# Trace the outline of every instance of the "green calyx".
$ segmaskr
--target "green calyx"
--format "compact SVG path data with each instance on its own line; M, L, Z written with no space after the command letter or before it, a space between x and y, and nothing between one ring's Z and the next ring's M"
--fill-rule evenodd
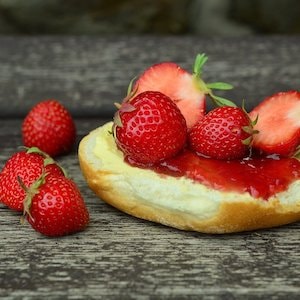
M114 123L113 129L112 132L114 134L116 125L117 126L120 127L123 127L122 120L121 122L120 112L131 112L137 109L132 105L129 103L132 98L136 95L138 88L137 84L133 89L134 80L135 82L136 77L135 77L132 79L131 80L127 89L127 94L125 98L123 100L121 104L117 102L114 103L114 104L117 109L113 119Z
M23 214L21 218L21 223L24 223L24 221L27 214L31 219L33 219L30 212L32 204L32 201L35 195L39 194L39 188L45 183L45 179L47 175L48 174L44 171L43 171L39 178L30 185L30 187L26 187L24 183L20 177L18 176L17 178L18 182L21 187L25 192L26 195L23 204L24 209L23 210Z
M243 102L242 109L247 116L249 120L249 124L248 126L244 126L242 127L243 131L249 134L250 136L242 141L243 144L247 146L251 146L253 141L253 135L259 133L259 131L254 129L254 126L257 124L258 120L258 114L254 120L251 119L248 113L245 108L244 103L244 99Z
M218 106L229 106L236 107L236 104L230 100L224 98L219 96L216 96L213 91L214 90L229 90L233 88L233 86L227 83L221 82L205 83L202 78L203 67L209 58L203 53L204 54L198 54L196 57L193 70L193 75L195 82L197 86L202 92L210 97L215 105Z
M46 153L41 150L37 147L29 147L31 148L25 147L26 151L26 153L30 154L31 153L35 153L40 155L44 157L44 167L46 167L48 165L54 164L58 166L61 170L66 178L68 175L65 169L61 166L50 156Z
M293 157L299 160L300 160L300 146L297 146L297 147L294 154L291 156Z

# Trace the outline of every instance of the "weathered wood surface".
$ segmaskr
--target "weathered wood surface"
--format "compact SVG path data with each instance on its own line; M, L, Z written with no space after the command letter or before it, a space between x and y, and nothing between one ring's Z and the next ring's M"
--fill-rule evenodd
M35 232L27 225L19 225L19 215L0 205L0 298L11 299L197 299L299 299L300 289L300 222L278 228L253 232L219 236L180 231L127 216L97 199L87 186L80 172L75 148L72 153L59 159L78 185L85 199L91 215L91 224L85 232L62 238L46 238ZM177 38L132 37L128 38L44 38L0 38L0 148L0 168L21 143L20 129L24 112L34 103L45 97L54 96L65 100L76 116L85 114L85 118L76 118L79 140L92 129L100 125L106 120L103 116L112 114L111 103L123 95L129 78L154 61L171 59L190 67L194 54L199 51L209 53L212 69L207 69L207 75L212 81L218 71L218 80L225 80L238 86L231 94L236 98L258 99L273 92L284 89L299 89L300 67L299 60L300 38L252 38L245 40L203 40L191 37ZM9 118L4 118L5 113L9 114Z
M197 37L160 37L142 36L140 37L105 37L101 38L85 37L26 37L20 38L0 37L0 116L22 116L35 103L45 98L55 97L62 101L76 116L100 116L111 114L113 110L113 103L124 97L130 80L150 65L159 61L172 60L191 71L196 53L205 53L210 57L203 77L208 81L225 81L234 85L235 89L225 94L237 101L246 100L247 107L251 107L267 95L279 90L300 89L300 66L300 39L296 37L253 37L241 40L232 39L205 39Z

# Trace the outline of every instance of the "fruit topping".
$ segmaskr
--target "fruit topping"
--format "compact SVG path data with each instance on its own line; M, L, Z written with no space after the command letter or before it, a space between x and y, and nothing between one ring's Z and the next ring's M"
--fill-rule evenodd
M245 157L248 154L254 131L252 127L252 123L246 112L241 108L229 106L223 106L214 109L204 116L189 132L189 141L191 149L201 155L217 159L236 159Z
M233 88L229 84L217 82L206 85L202 79L202 69L207 60L207 56L204 54L200 54L196 56L193 75L173 62L165 62L156 64L146 69L136 82L135 87L137 94L147 91L158 91L168 96L176 103L184 117L185 117L188 129L192 127L204 116L206 107L205 98L205 94L206 94L212 97L214 101L226 101L226 99L216 96L212 93L213 89L227 90Z
M187 138L187 128L185 119L176 105L168 96L156 91L146 91L124 102L119 106L119 110L115 114L113 127L114 135L117 145L123 152L127 160L140 164L150 165L171 157L175 155L184 148Z
M287 189L292 182L300 179L300 162L298 159L281 157L272 155L267 157L255 156L250 158L231 160L221 160L202 157L187 149L183 153L154 166L153 170L159 173L177 177L183 176L213 189L225 192L230 192L247 193L253 197L267 200L272 196Z
M248 193L252 196L267 199L273 195L285 190L294 181L300 179L300 160L295 158L300 156L300 92L294 91L278 93L266 99L248 114L244 108L237 107L234 102L214 94L214 90L227 90L233 88L229 84L221 82L205 83L202 77L202 71L207 59L206 54L199 54L196 58L192 75L173 62L167 62L156 64L147 69L138 79L132 90L132 82L129 87L128 94L115 115L113 130L116 143L119 149L123 151L125 161L135 166L150 168L157 172L173 176L184 176L214 189L244 193ZM205 109L205 98L206 94L217 107L206 114Z
M268 97L250 112L250 116L254 118L258 115L258 121L254 128L260 132L254 136L253 147L268 154L278 154L284 156L290 156L296 153L300 140L300 92L296 91L289 91L287 92L280 92Z
M23 142L26 147L32 147L34 146L39 148L53 157L70 152L75 142L76 134L76 130L74 122L70 114L62 104L55 100L50 99L40 102L35 106L33 107L24 120L22 126L22 132Z

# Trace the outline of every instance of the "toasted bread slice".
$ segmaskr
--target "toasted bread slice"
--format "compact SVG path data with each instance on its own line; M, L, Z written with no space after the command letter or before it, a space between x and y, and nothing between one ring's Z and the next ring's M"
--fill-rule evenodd
M122 152L117 149L114 139L111 133L112 123L110 122L94 130L81 141L79 147L79 161L84 176L89 186L97 196L109 204L126 213L136 217L155 222L183 230L189 230L207 233L229 233L273 227L294 222L300 220L300 180L295 181L284 191L277 194L266 200L259 198L253 198L249 193L227 192L213 189L184 177L176 177L158 174L152 170L133 167L125 162Z

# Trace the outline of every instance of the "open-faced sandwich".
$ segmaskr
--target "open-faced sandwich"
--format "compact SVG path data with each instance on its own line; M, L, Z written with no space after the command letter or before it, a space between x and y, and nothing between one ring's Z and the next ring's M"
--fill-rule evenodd
M207 84L202 80L202 68L208 58L203 54L197 56L192 74L183 69L174 63L166 62L154 65L146 70L129 89L128 95L117 107L117 111L112 121L94 130L83 139L79 146L79 160L82 171L90 188L103 200L115 207L133 216L181 229L210 233L225 233L245 231L282 225L300 220L300 162L297 158L298 147L300 143L300 93L296 91L280 92L268 97L248 113L242 108L238 107L231 101L215 95L214 90L224 90L232 88L229 84L218 82ZM211 99L217 107L206 113L206 99Z

